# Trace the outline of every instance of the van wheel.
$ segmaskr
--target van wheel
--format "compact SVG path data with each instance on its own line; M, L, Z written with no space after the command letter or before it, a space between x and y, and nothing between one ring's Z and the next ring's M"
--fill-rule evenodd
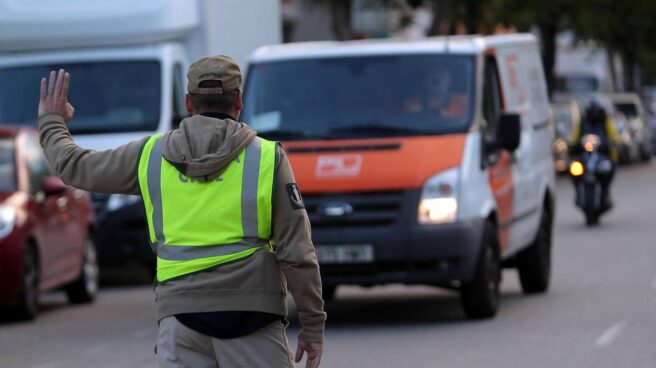
M18 301L11 314L16 320L31 320L35 318L38 312L39 290L39 269L37 253L35 246L31 243L26 245L24 254L23 269L21 281L21 287Z
M586 226L590 226L588 227L594 226L599 224L599 215L593 210L589 210L591 211L586 212L585 217Z
M85 240L83 258L81 269L79 277L65 288L69 301L74 304L91 303L95 298L98 291L98 283L99 271L97 260L97 254L95 245L89 233Z
M472 280L463 284L460 290L462 307L467 318L474 319L490 318L496 315L499 303L499 293L501 277L501 264L498 250L499 246L496 229L496 226L488 222L485 227L483 237L482 251L481 251Z
M540 293L544 292L548 289L549 285L551 270L551 254L552 232L552 220L550 212L546 208L541 217L540 224L536 238L532 244L517 255L517 264L521 285L524 293Z

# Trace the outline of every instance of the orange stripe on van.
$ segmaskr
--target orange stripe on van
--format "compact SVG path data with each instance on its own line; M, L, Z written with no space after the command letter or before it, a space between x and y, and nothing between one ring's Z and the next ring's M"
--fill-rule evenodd
M513 207L514 187L512 175L511 160L511 156L507 151L503 151L495 164L489 167L488 172L489 185L492 190L497 206L497 214L500 227L499 235L500 249L502 255L507 247L510 236L510 227L513 217Z
M438 172L460 165L464 148L465 134L419 137L344 140L334 141L313 141L289 142L282 144L289 153L289 157L298 185L304 194L315 193L341 192L378 191L421 188L427 179Z

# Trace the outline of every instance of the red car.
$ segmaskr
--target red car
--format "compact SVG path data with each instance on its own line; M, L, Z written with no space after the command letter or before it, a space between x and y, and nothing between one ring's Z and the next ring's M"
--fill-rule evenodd
M98 289L98 271L95 246L90 233L95 221L88 193L65 185L60 179L53 175L40 147L37 132L28 128L1 128L0 134L0 304L15 319L33 319L38 312L38 296L41 291L64 288L71 303L87 303L93 301Z

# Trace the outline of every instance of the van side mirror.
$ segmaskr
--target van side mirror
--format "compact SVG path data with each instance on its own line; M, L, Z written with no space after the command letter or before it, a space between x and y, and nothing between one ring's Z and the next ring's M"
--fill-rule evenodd
M49 176L44 178L41 184L41 188L43 192L46 196L61 195L67 190L67 186L58 178L54 176Z
M495 146L502 148L510 152L514 151L520 146L521 128L521 124L520 115L516 113L503 113L499 118L497 136L497 141L495 142Z

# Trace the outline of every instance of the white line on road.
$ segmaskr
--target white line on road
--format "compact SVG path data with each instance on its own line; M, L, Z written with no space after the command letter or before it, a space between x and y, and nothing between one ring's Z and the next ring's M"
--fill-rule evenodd
M655 277L652 282L651 285L652 288L656 290L656 277Z
M606 330L596 339L595 343L596 347L601 348L607 347L613 343L617 338L626 325L626 323L622 322L618 322L611 326Z

